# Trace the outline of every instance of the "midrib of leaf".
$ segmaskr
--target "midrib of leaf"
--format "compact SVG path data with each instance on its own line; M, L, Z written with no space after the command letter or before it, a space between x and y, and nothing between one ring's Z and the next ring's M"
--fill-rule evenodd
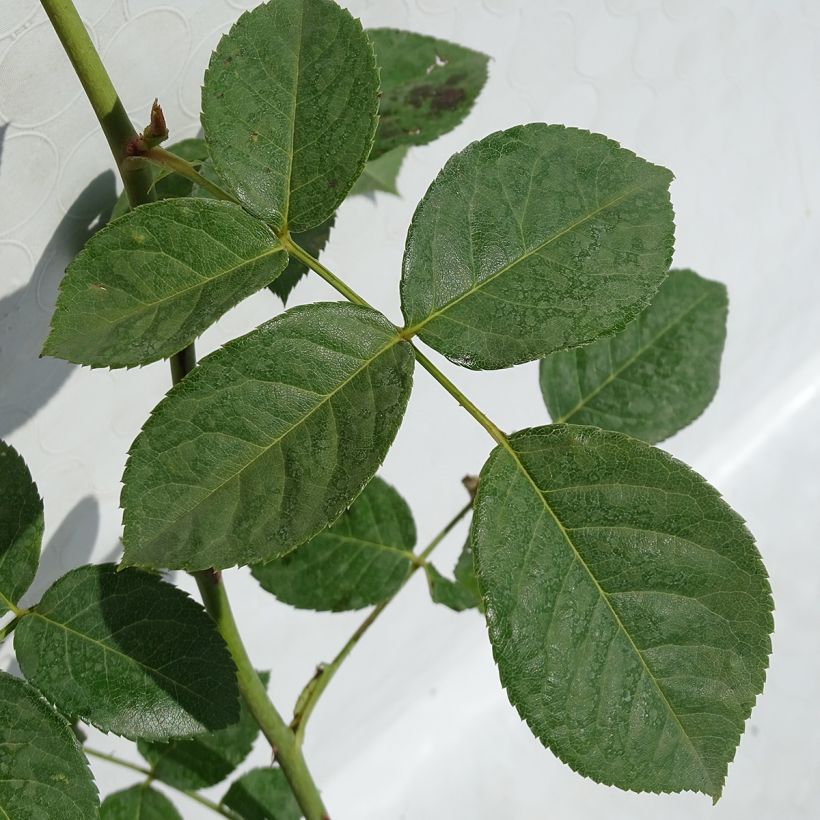
M381 348L374 355L367 359L350 375L319 402L307 413L281 433L277 438L266 445L259 447L260 452L253 458L211 490L188 509L183 510L181 514L186 515L199 507L225 486L239 477L244 472L294 431L306 422L313 414L330 401L354 379L368 368L381 356L397 344L405 340L396 334ZM154 541L177 524L173 520L150 536L150 540Z
M175 688L187 691L198 700L207 705L209 701L183 683L167 676L160 670L149 666L137 659L120 651L103 642L77 630L73 629L66 624L52 619L35 610L29 613L29 616L37 618L62 629L67 633L75 635L88 642L98 646L104 651L120 657L140 667L150 674L154 674L171 684Z
M416 563L416 557L412 551L408 551L389 545L360 538L356 536L342 535L326 532L326 536L337 540L353 542L376 550L385 552L400 556L405 559L410 563Z
M302 50L304 42L304 14L305 4L301 3L299 10L299 25L298 48L296 58L292 96L292 109L290 135L290 146L288 150L288 169L287 182L284 192L283 225L282 230L285 235L288 228L293 166L295 158L295 131L298 106L299 83L300 79Z
M559 231L526 251L458 296L433 311L426 317L414 325L407 327L402 331L403 337L408 338L415 335L432 320L442 315L463 300L479 291L497 278L574 230L599 214L619 204L629 197L645 189L648 185L639 185L624 192L604 203Z
M558 527L566 542L571 549L575 559L588 575L600 596L605 602L619 630L623 633L668 710L673 717L698 762L710 788L714 791L714 784L699 751L685 729L678 715L669 701L663 689L610 601L608 596L583 558L570 537L569 533L552 508L533 477L525 467L512 445L506 438L502 445L513 460L517 468L532 486L537 496L541 501L545 510Z
M582 398L576 406L556 420L556 423L564 423L576 413L633 364L650 349L664 336L683 320L691 311L707 298L708 294L703 294L682 313L647 342L643 345L627 360L620 366L611 372L607 378L596 388L587 395ZM606 341L611 345L611 338Z
M132 317L141 313L147 313L166 302L170 301L193 291L204 288L208 284L223 277L228 277L245 267L256 263L285 249L278 242L274 247L252 258L243 260L238 264L203 279L194 284L165 296L153 302L146 302L127 292L117 288L140 303L145 308L139 308L127 313L121 314L120 319ZM193 268L162 250L156 251L140 251L143 253L170 258L194 274L199 275Z

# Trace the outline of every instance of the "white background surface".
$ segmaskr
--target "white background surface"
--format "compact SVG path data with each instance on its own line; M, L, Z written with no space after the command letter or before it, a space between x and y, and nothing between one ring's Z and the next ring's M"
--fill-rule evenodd
M776 601L774 651L767 687L752 716L717 808L702 796L636 796L599 786L572 773L532 738L501 691L480 617L431 606L420 575L380 620L334 681L310 725L306 751L335 820L550 818L807 818L820 816L818 597L820 498L820 276L820 3L603 0L353 0L345 4L369 26L393 25L449 38L493 55L489 83L470 119L436 144L411 151L400 178L401 198L356 199L343 207L324 261L396 322L400 317L397 286L403 238L415 204L450 153L492 131L526 121L561 122L605 133L677 174L672 193L678 219L675 263L728 283L731 305L721 390L705 416L664 446L707 476L750 523L770 572ZM115 191L107 149L56 38L35 0L1 0L0 5L0 123L4 129L0 174L0 434L23 453L46 500L47 547L31 599L71 566L118 555L120 477L128 446L170 382L165 363L129 372L93 371L38 357L62 271ZM142 125L155 95L163 104L174 139L196 134L201 74L220 35L247 4L238 0L77 0L132 118ZM492 441L422 370L418 372L407 418L382 472L409 499L424 544L464 501L460 476L480 469ZM242 571L230 571L225 577L255 663L272 671L271 693L285 712L319 659L329 660L363 616L302 614L272 600ZM477 374L446 367L456 382L506 430L547 422L533 363L507 371ZM240 305L197 343L202 355L282 309L264 292ZM93 764L103 794L134 781L123 769ZM298 287L293 304L337 297L315 277ZM136 758L130 743L97 736L94 745ZM441 565L450 568L465 529L443 547ZM178 803L185 819L215 816L180 797ZM251 762L264 766L270 755L259 741ZM7 647L0 650L0 667L14 669Z

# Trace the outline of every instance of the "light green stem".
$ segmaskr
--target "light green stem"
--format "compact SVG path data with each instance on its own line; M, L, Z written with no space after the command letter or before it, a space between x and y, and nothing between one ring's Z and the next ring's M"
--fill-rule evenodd
M134 207L154 199L151 172L147 166L124 169L120 166L126 157L128 144L138 136L77 11L71 0L41 0L42 5L54 28L75 70L108 142L112 154L117 164L130 205Z
M413 344L416 361L424 367L436 380L490 435L497 443L507 446L507 440L505 435L470 399L466 397L444 373ZM309 268L318 274L349 301L372 309L371 305L322 264L294 242L288 234L280 238L284 247L292 257L297 258Z
M211 194L214 198L233 202L238 204L234 197L219 186L198 172L193 164L169 151L157 146L148 150L139 156L140 158L190 180Z
M220 574L215 572L200 572L195 576L205 606L215 622L219 631L226 643L237 669L237 680L246 705L271 745L275 757L286 776L293 792L307 820L328 820L328 815L318 790L307 767L300 748L293 733L271 702L264 687L248 656L237 627Z
M394 595L374 608L349 639L333 660L319 669L314 677L304 688L298 700L291 727L295 732L297 745L302 746L306 725L319 699L339 669L341 665L367 631L420 567L424 566L428 557L450 532L472 509L473 503L472 498L443 528L432 540L424 550L417 555L417 559L400 588Z
M279 237L283 246L290 256L300 261L315 272L342 295L351 302L372 309L372 306L345 283L337 277L333 273L301 247L294 243L289 234L285 234Z
M132 763L116 756L87 747L82 747L86 755L111 763L143 775L150 781L154 776L151 770ZM239 816L228 809L191 790L186 789L169 784L165 784L194 801L218 814L231 820L238 820Z

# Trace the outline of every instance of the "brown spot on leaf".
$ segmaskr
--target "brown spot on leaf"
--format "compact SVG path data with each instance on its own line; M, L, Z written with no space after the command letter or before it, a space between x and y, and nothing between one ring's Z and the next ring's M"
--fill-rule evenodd
M450 86L445 85L436 90L431 103L431 110L436 113L453 110L464 100L466 94L463 88Z
M413 87L406 96L406 102L415 108L419 108L434 95L434 87L429 84L424 84Z

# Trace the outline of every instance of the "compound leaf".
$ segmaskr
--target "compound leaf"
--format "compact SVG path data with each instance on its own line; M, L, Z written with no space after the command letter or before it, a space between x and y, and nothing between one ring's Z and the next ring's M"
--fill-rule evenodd
M193 198L179 198L145 205L134 209L96 233L69 266L63 280L44 353L81 364L112 367L142 365L177 353L238 302L270 283L284 269L288 258L271 230L233 203Z
M757 695L762 691L770 648L772 602L766 572L752 538L739 517L697 473L665 453L626 435L590 427L558 425L521 431L493 451L481 474L471 536L494 656L510 700L538 738L576 771L597 781L637 791L669 792L692 790L719 797L729 764Z
M100 820L182 820L181 816L169 799L164 795L146 784L142 783L121 791L110 794L103 802L100 811Z
M672 176L669 171L639 158L603 136L563 126L532 124L497 132L471 145L450 159L419 204L408 233L401 285L402 307L409 334L418 334L425 342L455 362L476 369L494 369L540 358L554 351L585 344L621 329L646 306L667 274L672 252L674 228L668 189Z
M259 768L248 772L232 784L222 800L222 804L235 812L245 820L300 820L302 814L284 774L280 768Z
M204 359L156 408L132 447L123 480L125 563L159 567L198 569L257 563L282 555L314 536L344 511L374 474L398 431L411 388L414 360L412 348L382 315L371 309L343 303L321 303L291 309Z
M372 145L377 121L379 79L372 47L357 20L331 0L274 0L242 15L214 52L206 73L202 96L202 124L215 169L238 199L251 211L278 229L299 233L325 222L336 210L363 169Z
M0 816L11 819L58 818L65 820L86 820L98 817L99 803L96 787L76 736L67 722L50 707L33 687L21 680L0 671L0 793Z
M137 743L139 751L150 764L153 777L179 789L198 790L221 782L247 757L259 732L259 727L242 699L238 722L222 729L188 738L172 740L166 743L141 740ZM259 673L263 683L267 686L269 673Z
M459 45L412 32L390 29L368 29L367 34L373 44L379 66L382 95L379 112L379 125L370 159L375 159L400 146L426 144L456 127L468 114L487 79L488 56Z
M409 507L396 490L376 476L342 516L306 544L279 559L253 567L253 574L264 588L281 600L300 608L335 611L350 610L382 602L397 592L408 575L413 564L413 549L416 539L415 525Z
M0 615L12 610L31 584L37 571L44 527L43 504L36 486L24 461L14 448L0 440Z
M239 710L235 668L224 643L207 613L181 590L149 573L108 564L76 568L55 582L35 608L23 618L15 633L15 647L22 674L67 716L83 720L101 729L131 738L163 739L195 734L230 725L238 719Z
M350 195L365 195L380 191L398 195L397 180L400 169L409 148L405 146L400 146L377 158L368 161L362 174L351 189Z
M582 348L554 353L540 362L540 385L550 414L556 422L589 424L626 433L653 443L667 438L690 423L702 413L711 401L718 387L721 357L725 340L728 303L725 285L702 278L690 270L671 271L648 307L620 333Z

